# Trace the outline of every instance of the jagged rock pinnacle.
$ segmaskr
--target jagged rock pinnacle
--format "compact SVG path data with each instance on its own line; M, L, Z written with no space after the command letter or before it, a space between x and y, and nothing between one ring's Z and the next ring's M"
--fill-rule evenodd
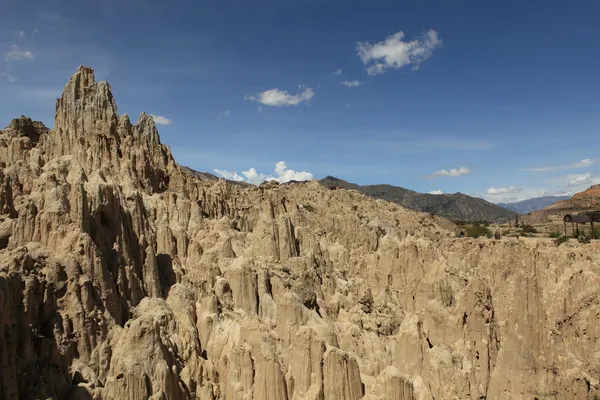
M440 224L450 222L347 190L328 190L316 182L252 187L202 180L200 175L179 167L160 140L153 119L144 112L134 126L125 114L120 117L108 83L95 81L92 69L80 66L57 103L55 132L49 132L25 117L16 120L0 134L0 400L34 399L317 400L530 399L534 397L586 400L598 393L600 330L600 243L560 245L531 238L508 240L458 239Z

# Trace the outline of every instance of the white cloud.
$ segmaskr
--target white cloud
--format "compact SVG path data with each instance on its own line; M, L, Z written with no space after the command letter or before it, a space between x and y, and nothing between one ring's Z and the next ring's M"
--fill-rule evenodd
M344 105L345 108L349 108L353 107L353 104L349 103Z
M279 161L281 162L276 163L275 172L278 177L278 181L282 183L287 182L293 180L301 181L310 180L314 177L310 172L297 172L293 170L289 169L284 161Z
M305 102L309 102L314 96L314 90L310 88L305 88L302 92L295 95L291 95L286 91L275 88L259 93L255 96L245 96L246 101L247 100L255 101L262 104L262 105L276 107L295 106ZM299 87L303 88L301 84Z
M467 175L471 172L468 168L464 167L459 167L461 168L455 168L448 170L443 169L435 172L434 175L435 176L455 177L463 175Z
M585 168L590 166L594 164L594 161L590 159L584 159L580 161L573 164L573 167L576 168Z
M25 36L25 32L21 30L22 31L16 31L14 32L17 37L22 38Z
M8 61L34 60L34 56L32 52L28 50L24 50L20 48L20 47L16 45L12 45L11 47L11 51L7 52L5 56L5 60Z
M350 88L351 87L356 87L361 85L363 83L357 80L353 80L355 81L345 81L341 82L342 84L343 85Z
M508 187L504 187L498 188L491 187L487 189L486 194L489 195L493 196L507 194L512 194L521 192L522 189L512 186Z
M585 185L592 185L599 179L589 172L584 174L567 174L567 181L566 186L570 188Z
M564 190L556 190L537 188L518 188L511 186L510 187L498 188L490 187L487 192L481 193L473 193L470 195L483 198L493 203L508 203L521 201L537 197L565 195Z
M174 122L171 120L163 116L151 114L150 115L153 119L156 125L170 125Z
M245 182L257 185L265 181L275 180L280 183L284 183L294 180L299 181L312 180L313 176L311 173L303 171L296 171L289 169L284 161L276 163L274 171L272 174L268 174L260 173L254 168L241 172L241 175L235 172L219 169L215 169L213 170L217 175L226 179Z
M245 181L243 177L239 176L236 172L232 172L220 169L214 169L213 171L220 177L224 178L229 180L242 182Z
M242 171L242 174L245 176L248 183L257 185L265 181L275 180L275 178L271 176L262 173L258 173L255 169L256 168L250 168L250 169L246 171Z
M225 111L218 113L217 118L219 120L229 117L231 114L230 110L225 110Z
M401 31L387 37L384 41L373 44L369 42L357 42L356 47L357 53L366 67L369 75L375 75L384 73L389 69L399 69L408 65L413 65L413 70L417 70L423 62L432 56L433 50L440 47L443 44L435 30L430 29L421 36L410 41L405 41L401 40L406 36Z
M445 193L441 190L434 190L427 193L430 193L428 194L437 195L441 195Z
M18 78L8 73L0 73L0 77L2 77L9 81L8 82L12 83L17 81L18 79Z
M584 159L579 161L566 165L531 168L525 169L528 171L544 172L556 170L567 169L575 169L586 168L591 166L597 163L598 159Z
M600 177L591 173L586 173L582 174L568 174L545 181L554 185L548 188L517 188L513 186L502 188L498 188L490 187L484 194L475 194L473 195L482 197L494 203L504 202L505 203L520 201L532 198L546 196L571 196L576 193L585 190L590 186L596 184L600 184Z
M333 72L334 77L335 76L339 76L342 75L342 69L337 69L337 70Z

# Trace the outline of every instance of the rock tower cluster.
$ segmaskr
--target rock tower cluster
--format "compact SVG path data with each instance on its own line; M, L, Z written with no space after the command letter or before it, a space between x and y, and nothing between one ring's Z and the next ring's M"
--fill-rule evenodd
M556 246L536 239L505 240L455 239L441 219L368 198L349 190L327 190L315 182L249 187L208 180L178 165L161 141L152 118L144 113L135 124L119 113L108 83L95 81L92 69L80 66L57 102L54 130L21 116L0 133L0 399L182 399L350 400L361 399L590 399L599 392L600 364L600 244Z

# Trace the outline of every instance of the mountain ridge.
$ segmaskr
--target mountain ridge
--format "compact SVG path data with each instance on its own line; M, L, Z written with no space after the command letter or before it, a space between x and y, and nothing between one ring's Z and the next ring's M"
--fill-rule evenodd
M527 214L531 212L540 210L553 204L558 201L562 200L566 200L571 198L571 196L541 196L514 202L502 203L497 203L497 205L502 207L508 209L512 210L521 214Z
M366 185L362 186L333 176L327 176L318 182L324 186L334 186L358 191L371 197L390 201L406 208L422 212L432 213L448 219L472 222L480 221L497 222L503 222L515 216L515 212L489 202L483 199L470 196L459 192L452 194L443 194L437 195L417 192L412 190L387 184Z

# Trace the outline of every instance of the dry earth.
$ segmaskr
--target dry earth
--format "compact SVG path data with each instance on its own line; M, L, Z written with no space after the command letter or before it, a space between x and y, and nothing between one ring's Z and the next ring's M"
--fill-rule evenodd
M54 131L23 117L14 121L0 136L0 399L356 399L593 399L598 392L600 369L600 244L554 246L551 241L522 238L517 240L455 239L452 224L347 190L327 190L316 183L247 187L205 180L176 164L166 146L162 145L152 119L144 113L133 126L126 115L119 115L108 84L94 81L92 69L81 67L68 83L57 105Z

